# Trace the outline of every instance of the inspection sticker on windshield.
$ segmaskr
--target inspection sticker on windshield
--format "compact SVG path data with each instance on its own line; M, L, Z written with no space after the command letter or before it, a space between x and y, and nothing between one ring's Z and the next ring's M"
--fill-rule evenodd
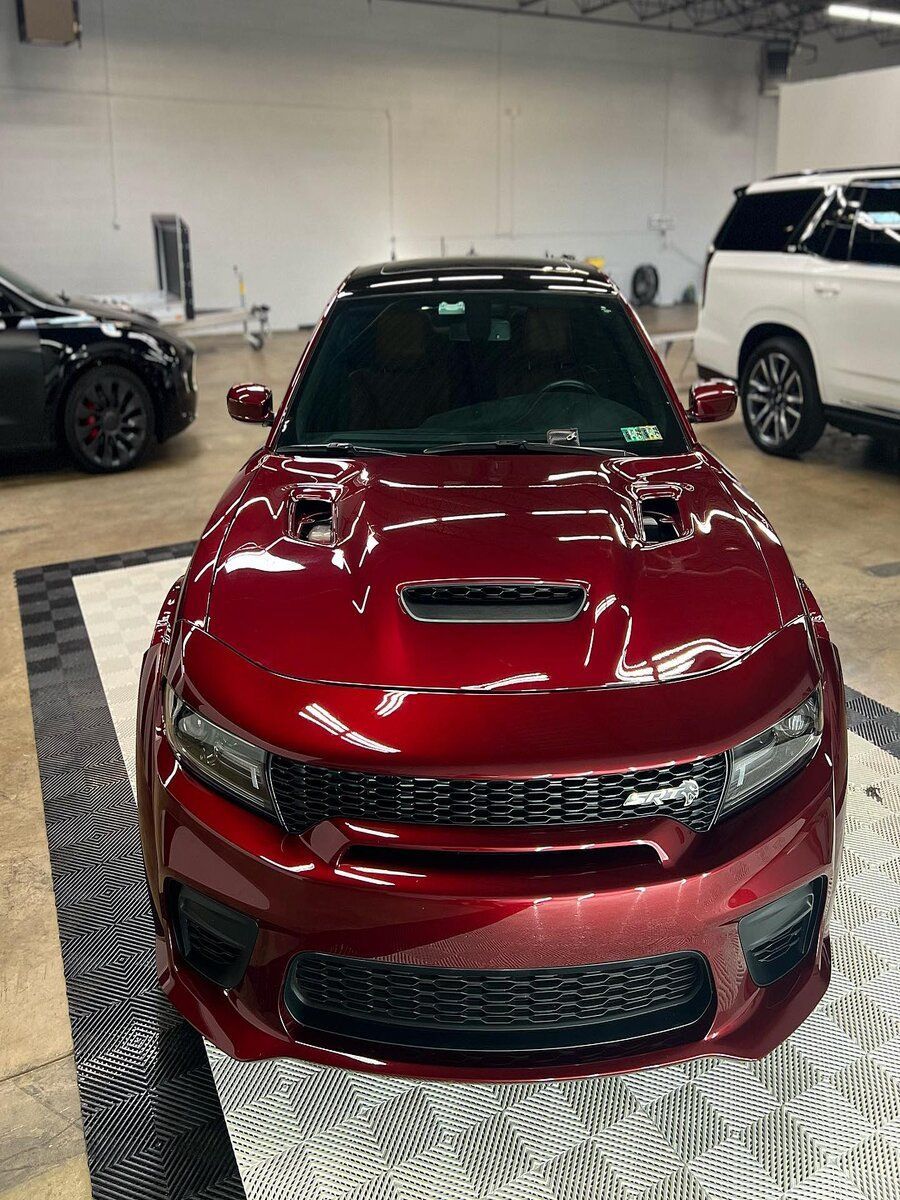
M662 435L659 429L656 425L645 425L643 426L621 427L621 432L626 442L636 442L662 440Z

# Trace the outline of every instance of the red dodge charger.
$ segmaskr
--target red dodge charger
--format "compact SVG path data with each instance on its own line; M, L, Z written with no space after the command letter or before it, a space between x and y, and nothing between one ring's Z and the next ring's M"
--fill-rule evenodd
M830 976L829 919L842 837L847 757L840 663L813 595L794 573L772 526L728 470L696 441L690 424L723 419L735 410L733 384L695 384L687 414L635 314L605 275L569 260L459 259L386 263L352 272L330 301L275 415L268 388L239 384L227 396L231 416L272 428L229 486L162 609L143 667L138 714L139 812L162 986L185 1017L222 1050L245 1060L289 1055L337 1066L435 1078L524 1081L622 1071L711 1053L758 1058L788 1036L822 998Z

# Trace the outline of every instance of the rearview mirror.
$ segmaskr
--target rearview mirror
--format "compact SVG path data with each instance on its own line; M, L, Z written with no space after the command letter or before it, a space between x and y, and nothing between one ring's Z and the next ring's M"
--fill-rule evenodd
M230 416L237 421L269 425L273 424L273 399L271 390L265 385L250 383L232 385L227 394L227 407Z
M689 391L688 419L693 423L708 423L726 420L735 413L738 399L738 390L733 382L722 379L695 383Z

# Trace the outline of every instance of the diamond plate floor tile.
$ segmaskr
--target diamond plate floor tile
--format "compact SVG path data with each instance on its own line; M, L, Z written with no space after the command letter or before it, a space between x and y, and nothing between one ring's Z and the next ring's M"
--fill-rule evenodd
M153 550L112 561L23 572L19 584L64 951L77 956L78 970L66 968L95 1195L102 1200L230 1200L241 1195L235 1156L248 1200L824 1200L900 1200L900 759L884 748L900 747L900 718L852 690L848 694L851 758L844 876L834 906L834 984L824 1003L783 1046L759 1063L710 1058L622 1077L511 1087L425 1083L339 1071L293 1061L239 1064L208 1045L208 1066L197 1039L146 983L139 946L149 935L140 895L129 769L134 749L133 713L139 660L165 591L180 571L189 547ZM96 912L98 893L115 912L115 920ZM116 985L129 993L119 1004L105 1001ZM231 1142L223 1158L223 1110Z
M865 1194L859 1190L853 1180L842 1167L835 1164L829 1164L794 1188L785 1196L785 1200L871 1200L871 1194Z
M522 1176L497 1191L494 1195L493 1200L556 1200L556 1195L549 1182L538 1174L530 1173Z
M428 1097L444 1133L452 1137L463 1133L470 1128L499 1113L502 1107L499 1089L476 1085L458 1085L452 1088L442 1084L428 1083L422 1085L422 1090Z
M402 1164L406 1160L419 1157L441 1142L446 1137L428 1096L419 1088L406 1091L366 1112L367 1127L377 1142L385 1162L391 1167Z
M595 1141L588 1141L560 1156L547 1165L544 1176L551 1187L555 1200L596 1200L599 1196L606 1200L629 1200L627 1190L620 1172L615 1170L612 1159L602 1151Z
M609 1160L615 1177L628 1192L647 1190L671 1173L673 1166L681 1165L680 1159L646 1113L638 1112L594 1136L594 1142Z
M336 1200L386 1174L387 1163L382 1154L379 1144L364 1115L360 1115L315 1135L305 1143L307 1161L324 1200Z
M737 1140L744 1146L780 1191L787 1191L811 1176L825 1163L825 1154L804 1127L785 1108L779 1108L742 1130Z
M711 1197L727 1197L731 1200L739 1196L741 1200L781 1200L783 1192L771 1179L749 1149L740 1141L734 1138L717 1145L700 1156L690 1164L691 1173L697 1177Z
M533 1163L539 1164L565 1153L588 1138L588 1129L560 1089L548 1085L507 1111Z
M625 1089L641 1107L646 1107L662 1096L681 1087L686 1083L688 1076L686 1065L675 1064L670 1066L628 1074L622 1076L622 1083Z
M445 1141L417 1159L411 1159L392 1171L393 1184L401 1200L428 1200L432 1197L450 1200L471 1200L478 1195L475 1186L455 1152L455 1142ZM527 1177L526 1171L517 1178L510 1186Z
M238 1200L244 1192L202 1041L177 1015L157 989L152 926L143 878L133 793L125 763L133 758L133 741L112 718L93 646L103 632L96 621L88 631L78 604L72 567L59 566L24 572L18 578L34 723L86 1146L94 1200ZM149 638L160 596L172 574L172 561L184 548L81 564L81 571L104 574L158 560L159 579L148 590L146 621L131 597L124 598L108 630L109 679L122 670L129 676L120 702L133 727L139 643Z
M616 1123L637 1110L639 1106L632 1091L626 1085L625 1077L607 1076L594 1079L566 1082L558 1085L559 1089L573 1109L588 1132L596 1133Z
M871 1056L872 1061L876 1063L893 1078L896 1082L900 1083L900 1038L882 1044Z
M876 1134L860 1143L841 1160L841 1164L860 1191L876 1200L895 1200L900 1194L900 1148L880 1134Z
M697 1080L697 1087L704 1094L715 1111L724 1118L732 1130L741 1129L773 1110L778 1102L754 1074L749 1063L733 1060L724 1059Z
M455 1151L474 1186L476 1196L487 1196L519 1176L528 1173L537 1165L530 1155L527 1141L521 1136L512 1110L501 1112L472 1127L455 1139Z
M799 1094L813 1086L823 1078L822 1064L814 1058L805 1057L792 1038L762 1059L752 1061L748 1064L753 1075L782 1106Z
M729 1136L730 1128L728 1121L712 1104L695 1082L669 1093L648 1108L647 1115L672 1148L679 1159L689 1161L701 1155Z
M820 1007L807 1018L792 1036L791 1043L796 1050L814 1064L823 1076L832 1074L865 1054L864 1048L852 1038L824 1008Z
M821 1082L787 1103L786 1108L819 1146L824 1153L831 1156L848 1152L858 1142L871 1135L873 1127L866 1118L832 1082Z

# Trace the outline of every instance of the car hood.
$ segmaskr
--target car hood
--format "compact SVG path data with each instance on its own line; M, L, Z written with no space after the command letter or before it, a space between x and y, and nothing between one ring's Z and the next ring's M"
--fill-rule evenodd
M232 511L212 569L206 626L210 635L271 672L300 679L411 690L429 689L498 692L629 686L684 678L728 668L774 637L784 623L759 536L732 480L715 460L701 451L658 460L571 455L373 457L357 460L261 455ZM399 600L403 585L426 581L504 581L579 583L587 596L582 612L567 622L425 622L411 618ZM647 543L642 531L641 506L662 496L677 506L678 538L662 544ZM332 503L334 545L311 545L296 536L297 504Z
M125 322L131 325L153 328L155 332L159 325L157 319L148 313L134 309L125 304L119 305L109 304L86 297L77 296L68 299L67 306L78 312L83 313L98 320Z

